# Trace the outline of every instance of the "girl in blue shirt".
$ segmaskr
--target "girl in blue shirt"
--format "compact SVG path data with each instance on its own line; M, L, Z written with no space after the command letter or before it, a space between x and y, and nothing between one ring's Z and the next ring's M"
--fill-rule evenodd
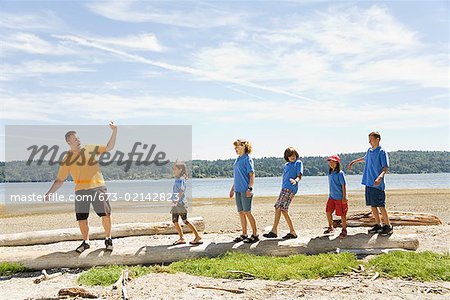
M286 162L284 166L282 181L282 189L277 201L274 206L275 208L275 217L272 229L269 233L263 234L264 237L269 238L277 238L277 229L281 215L283 215L289 227L290 231L287 235L283 236L283 239L290 239L297 238L297 236L290 216L288 210L290 204L298 190L298 184L302 177L303 169L303 163L299 159L299 154L294 148L290 147L285 150L284 155Z
M173 189L172 200L172 207L171 212L172 216L172 220L179 235L179 239L172 245L185 244L186 243L182 229L178 222L178 219L181 218L184 223L191 229L195 236L194 240L189 243L193 245L198 245L203 243L199 234L197 230L193 224L188 221L187 216L187 201L185 193L186 189L187 168L185 163L178 162L174 164L173 170L175 178Z
M255 218L253 216L251 212L253 192L254 177L255 177L253 161L249 155L252 151L252 147L249 141L238 139L233 144L238 157L235 161L233 166L234 176L234 183L230 191L229 196L231 199L235 195L237 208L239 215L242 228L242 234L234 239L234 242L239 242L243 241L246 243L253 243L259 240ZM247 235L247 219L250 224L252 230L252 234L249 238Z
M346 216L348 209L348 201L346 189L346 181L345 174L340 168L340 159L338 155L333 155L327 159L329 167L329 173L328 177L329 183L329 198L326 205L326 212L328 223L328 227L323 234L330 234L334 231L333 224L332 214L335 210L337 216L340 216L342 221L342 230L339 236L341 239L347 236L347 231Z

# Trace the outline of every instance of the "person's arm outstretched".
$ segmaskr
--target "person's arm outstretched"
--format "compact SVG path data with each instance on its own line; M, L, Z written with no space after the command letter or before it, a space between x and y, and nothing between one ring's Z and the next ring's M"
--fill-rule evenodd
M365 161L365 157L361 157L361 158L356 159L351 162L350 163L348 166L348 170L351 170L352 166L356 163L364 162Z
M49 196L57 191L64 183L64 181L59 179L56 179L48 191L44 196L44 201L48 201Z
M114 148L116 140L117 132L117 126L112 120L109 124L110 128L112 129L112 133L110 138L107 144L106 149L107 152L112 150Z

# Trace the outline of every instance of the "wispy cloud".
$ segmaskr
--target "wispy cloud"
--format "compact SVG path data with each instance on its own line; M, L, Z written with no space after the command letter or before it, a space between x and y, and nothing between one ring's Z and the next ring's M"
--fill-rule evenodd
M420 128L445 126L448 122L448 111L447 107L438 108L425 105L393 105L389 107L381 107L363 104L356 107L333 101L308 103L300 103L296 101L288 101L280 105L279 101L262 101L243 98L233 101L225 99L186 97L130 96L121 96L109 93L42 93L38 95L27 93L1 94L2 98L7 100L3 111L5 120L38 120L64 123L66 119L72 115L77 117L78 122L103 121L106 117L117 120L146 120L150 117L172 118L175 116L181 122L188 122L196 124L198 120L231 123L237 118L244 118L248 121L263 121L284 122L288 123L301 117L302 123L318 127L327 127L331 126L347 128L352 127L356 123L377 123L379 128ZM335 118L338 111L339 118ZM235 112L238 106L240 111ZM423 121L416 122L417 118ZM77 106L72 105L77 102Z
M4 64L0 65L0 81L8 81L15 80L22 77L32 77L39 76L45 74L61 74L79 72L91 72L95 70L80 66L74 63L60 62L55 62L39 61L36 60L32 61L23 62L17 65L8 64Z
M141 56L132 54L106 46L79 36L55 36L62 40L71 41L81 45L103 50L131 61L154 66L167 70L189 74L203 80L234 83L239 85L272 92L273 93L279 94L307 101L315 101L309 98L276 87L272 87L268 85L264 85L241 79L235 77L231 77L214 72L210 72L190 67L171 64L147 59Z
M122 48L134 50L149 51L153 51L160 52L166 49L160 43L154 34L146 33L141 33L141 34L125 36L123 37L89 37L89 40L101 44L108 46L112 46Z
M273 27L261 26L242 29L236 32L234 42L225 43L215 47L206 47L197 51L193 56L193 63L196 68L239 78L270 82L278 82L280 87L295 92L306 92L319 98L325 98L333 93L339 95L371 91L375 93L387 91L385 83L389 82L391 88L407 90L412 84L421 87L448 88L448 56L443 48L428 45L421 40L421 35L401 23L385 8L375 5L365 9L354 7L338 8L333 7L303 18L295 14L283 20L275 18L270 19Z
M61 30L66 27L64 23L53 11L43 11L32 13L14 13L3 11L0 14L0 28L4 28L22 31L31 31L50 30L54 31L57 29Z
M4 55L10 52L24 52L32 54L49 55L63 55L76 54L75 51L60 44L55 44L44 39L32 33L18 32L19 33L8 34L3 37L1 42L2 46L0 49L0 54Z
M178 2L175 8L162 7L163 2L150 1L146 2L128 1L113 1L103 2L99 2L86 4L86 7L92 12L107 18L119 21L135 23L140 23L147 22L193 28L198 28L226 26L232 26L241 24L243 18L243 14L237 10L232 12L211 8L211 6L196 2Z

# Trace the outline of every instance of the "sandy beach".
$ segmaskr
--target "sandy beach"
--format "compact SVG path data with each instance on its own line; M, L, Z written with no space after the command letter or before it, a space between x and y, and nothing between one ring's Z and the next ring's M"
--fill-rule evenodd
M46 209L26 210L24 214L16 216L0 215L0 233L11 233L60 228L77 227L73 204L54 204L49 203L40 205ZM450 209L448 205L450 197L450 189L421 189L411 190L387 190L387 210L420 212L435 214L446 224L450 222ZM193 199L190 216L200 216L204 218L206 227L205 232L210 233L237 232L240 227L239 219L236 210L235 200L227 198L201 198L203 199ZM327 195L296 195L290 207L291 216L298 231L321 229L326 225L325 206ZM142 209L131 213L125 212L127 203L116 202L112 203L113 214L113 223L148 222L170 221L170 213L156 213ZM255 196L253 200L253 211L259 230L271 225L273 221L273 206L277 197L261 197ZM363 191L349 192L349 215L354 211L368 210L365 205ZM101 226L101 221L92 210L89 219L91 226ZM282 219L280 230L288 229Z
M281 282L266 280L234 280L199 277L181 273L173 274L156 274L147 275L132 281L129 287L130 299L283 299L301 298L308 299L378 299L386 297L390 299L415 299L419 298L434 299L446 299L450 293L450 286L448 282L435 282L423 283L409 280L380 278L374 281L368 276L355 274L346 276L323 279ZM426 190L391 190L387 192L388 210L423 212L437 215L445 224L437 226L400 226L394 229L402 233L416 233L420 242L419 251L450 252L450 210L447 206L450 196L450 189L428 189ZM233 199L194 199L191 216L202 216L205 222L204 240L230 240L238 233L240 226ZM41 273L31 272L15 275L0 281L0 287L10 299L38 299L54 297L60 288L78 285L76 281L81 269L63 270L64 275L37 285L31 282ZM54 210L68 209L68 213L38 213L16 216L1 216L0 221L0 233L11 233L58 228L77 227L72 206L65 205ZM320 235L326 223L324 208L326 200L325 194L311 196L297 196L291 206L291 213L299 234L307 236ZM168 213L123 213L121 203L115 203L113 207L114 211L114 223L171 221ZM273 220L273 205L276 197L254 197L254 212L260 232L269 230ZM177 239L176 235L151 236L119 238L115 240L115 247L124 247L131 244L160 245L169 245ZM0 252L50 249L56 251L67 251L76 247L80 241L72 241L53 244L2 248ZM364 204L362 192L350 192L350 213L354 211L367 210ZM99 294L102 299L119 299L117 293L113 293L110 287L98 287L85 287ZM235 295L228 292L195 288L199 285L225 287L242 290L243 294ZM100 219L93 214L90 218L90 226L100 226ZM364 232L368 228L349 228L349 235ZM93 247L102 247L102 241L93 241ZM282 220L280 230L286 232L287 228ZM54 273L59 270L49 270Z

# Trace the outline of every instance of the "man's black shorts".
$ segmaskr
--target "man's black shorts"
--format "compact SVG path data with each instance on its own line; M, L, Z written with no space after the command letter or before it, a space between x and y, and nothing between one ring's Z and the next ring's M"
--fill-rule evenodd
M77 221L84 220L88 219L91 203L98 216L102 217L111 214L111 207L109 201L108 202L107 190L105 186L101 186L96 188L84 190L79 190L75 192L76 197L75 202L75 207L76 217Z

